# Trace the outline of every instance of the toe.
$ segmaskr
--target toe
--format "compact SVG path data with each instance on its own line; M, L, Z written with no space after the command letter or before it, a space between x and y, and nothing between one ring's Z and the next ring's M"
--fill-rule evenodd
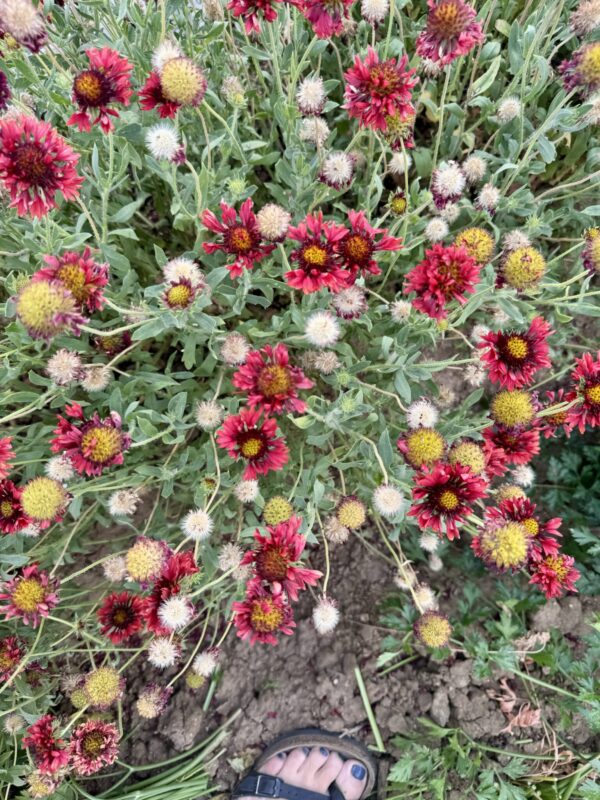
M353 760L347 760L344 764L336 779L336 783L343 794L346 800L359 800L361 797L366 785L367 771L364 765L357 761Z
M319 769L315 775L315 790L321 793L326 793L332 783L336 780L344 765L343 760L337 752L331 752L324 763Z
M317 771L325 764L328 759L330 752L326 747L313 747L310 751L298 771L298 779L302 781L302 785L313 787L317 785Z
M278 776L282 778L282 780L291 782L294 785L298 785L297 780L297 775L299 770L306 760L310 752L310 748L295 748L289 752Z
M267 774L273 776L277 776L282 769L286 761L286 753L281 753L274 756L268 760L260 767L259 772L263 774Z

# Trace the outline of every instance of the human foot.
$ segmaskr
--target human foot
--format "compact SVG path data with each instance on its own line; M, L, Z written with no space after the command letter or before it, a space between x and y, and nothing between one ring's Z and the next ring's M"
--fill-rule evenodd
M365 788L367 772L363 764L355 760L343 761L339 754L324 747L310 748L295 748L287 754L279 754L269 759L258 771L263 774L278 778L289 785L303 788L316 793L327 795L334 781L346 800L359 800ZM243 796L237 800L257 800L251 796Z

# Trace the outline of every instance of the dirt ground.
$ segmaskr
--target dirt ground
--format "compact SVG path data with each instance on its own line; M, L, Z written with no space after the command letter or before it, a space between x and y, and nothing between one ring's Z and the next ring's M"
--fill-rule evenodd
M471 737L498 746L519 747L519 739L528 739L525 749L537 753L544 746L542 725L512 734L503 733L508 720L491 694L502 694L501 680L506 677L518 696L517 708L527 699L519 682L498 671L491 680L479 680L472 675L472 662L458 656L441 665L430 660L426 655L382 677L375 668L382 638L390 632L378 626L378 606L383 595L395 591L392 569L385 562L370 555L356 539L333 550L330 594L338 601L342 619L334 634L318 637L311 620L312 601L307 592L296 608L296 635L282 638L278 647L249 646L231 635L225 646L221 660L223 672L206 714L202 710L206 688L194 693L181 682L160 720L148 722L139 729L129 752L122 753L124 760L140 764L159 761L194 745L241 708L241 713L231 729L226 755L216 767L214 778L225 790L275 735L292 727L313 725L353 735L370 744L375 744L356 682L354 668L359 665L383 740L394 756L393 736L419 730L419 717L427 717L442 726L459 726ZM600 607L600 601L572 597L546 603L531 620L532 631L551 631L554 627L568 634L574 645L589 629L584 620ZM568 741L587 753L597 746L581 718L565 735ZM541 715L551 722L558 716L550 701ZM155 678L148 669L148 675L137 675L142 684ZM440 575L431 576L432 585L440 587ZM319 567L319 554L313 555L311 565Z

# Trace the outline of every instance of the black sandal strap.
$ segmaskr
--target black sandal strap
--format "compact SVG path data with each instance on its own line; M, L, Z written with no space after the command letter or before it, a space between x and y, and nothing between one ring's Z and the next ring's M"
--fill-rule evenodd
M276 777L252 771L239 782L232 793L233 798L244 796L248 796L260 798L281 798L285 800L331 800L331 795L314 792L301 787L289 785Z

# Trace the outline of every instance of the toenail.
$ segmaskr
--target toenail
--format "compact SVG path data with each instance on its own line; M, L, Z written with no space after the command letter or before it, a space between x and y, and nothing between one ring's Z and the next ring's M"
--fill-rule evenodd
M303 747L302 749L305 755L308 755L310 752L310 748L308 747Z
M280 758L284 758L286 757L286 753L284 752L279 752L278 754L277 752L277 757Z
M352 765L351 772L352 776L357 780L361 780L365 777L366 773L366 768L359 764Z
M324 747L320 747L319 749L321 754L324 756L328 756L329 755L329 751L328 749Z

